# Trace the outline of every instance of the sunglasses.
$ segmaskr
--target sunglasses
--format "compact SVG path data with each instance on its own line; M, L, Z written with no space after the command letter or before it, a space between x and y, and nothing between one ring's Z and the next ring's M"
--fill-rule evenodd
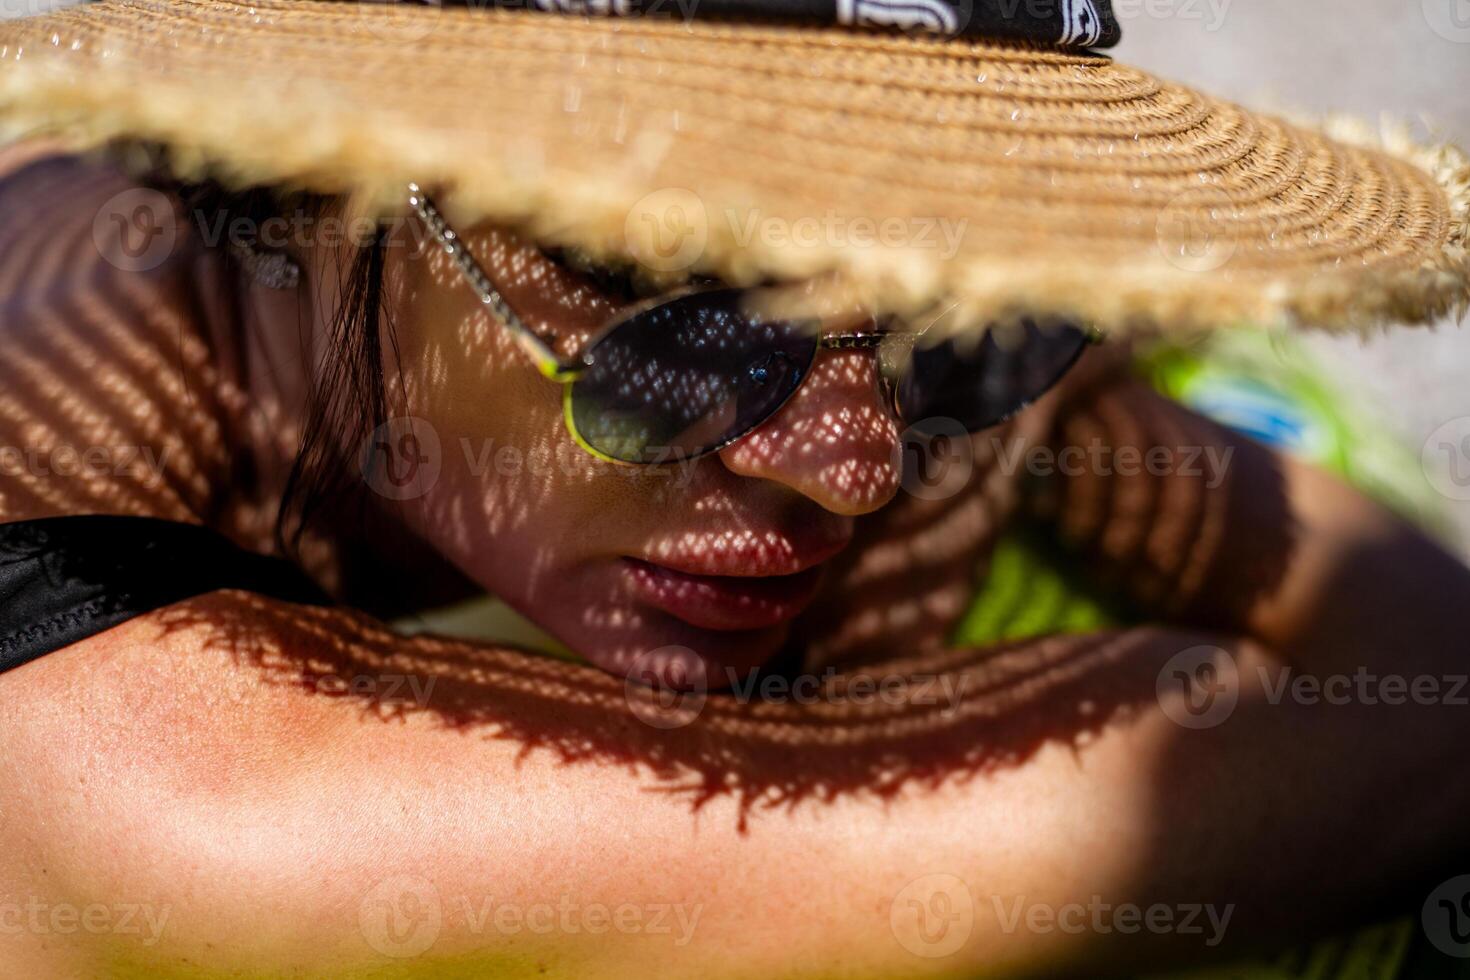
M822 350L872 349L877 353L879 398L912 431L933 436L953 430L954 423L973 433L1005 421L1049 390L1099 336L1067 323L1028 320L1000 336L992 329L981 341L949 339L920 344L924 332L865 329L849 331L824 330L820 319L775 316L763 310L755 290L718 287L685 289L627 309L604 326L577 356L564 360L515 313L436 207L416 184L409 184L409 204L458 267L482 303L519 342L545 377L563 385L564 424L577 444L597 458L622 464L657 465L714 453L743 438L775 415L805 382Z

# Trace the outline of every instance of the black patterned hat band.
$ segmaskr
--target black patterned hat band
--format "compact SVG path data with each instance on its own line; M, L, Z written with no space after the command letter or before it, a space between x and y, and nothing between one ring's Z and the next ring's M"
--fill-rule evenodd
M818 23L864 28L882 28L950 36L1024 40L1074 49L1111 47L1118 42L1121 32L1108 0L429 0L448 6L487 6L578 14L697 20L761 20L792 23Z

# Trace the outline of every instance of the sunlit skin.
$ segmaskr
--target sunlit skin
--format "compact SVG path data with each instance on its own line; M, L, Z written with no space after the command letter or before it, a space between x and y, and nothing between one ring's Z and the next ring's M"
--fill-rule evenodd
M452 599L464 581L508 599L592 662L574 665L497 644L396 635L365 607L308 608L237 592L216 592L155 611L0 676L0 974L42 978L264 976L727 978L1126 974L1273 948L1412 908L1444 877L1470 811L1463 707L1273 704L1261 669L1442 676L1465 672L1461 621L1470 581L1462 565L1401 521L1327 475L1231 434L1160 398L1116 369L1120 346L1095 351L1050 396L976 443L976 470L961 494L931 502L903 493L893 459L898 430L874 394L871 354L826 352L804 390L752 437L698 463L685 484L596 462L569 441L558 398L440 259L403 250L389 257L399 359L385 374L405 413L429 421L443 446L440 478L423 496L400 502L369 492L366 522L331 522L303 548L305 566L350 601L365 577ZM0 480L0 519L113 512L204 523L264 552L295 446L343 256L303 251L307 282L295 295L249 283L196 243L156 270L126 274L101 262L90 238L94 215L127 181L96 165L51 164L0 179L1 446L26 447L35 459ZM1147 612L1151 625L974 650L945 647L996 534L1026 509ZM748 630L695 627L661 609L631 581L622 560L737 562L746 576L803 553L820 556L821 592L790 620ZM795 643L811 667L845 666L814 705L714 695L680 728L644 723L653 695L622 680L632 653L672 643L695 651L698 666L744 669ZM569 352L614 310L505 232L478 226L468 238L517 307ZM997 464L998 445L1204 447L1233 454L1226 480L1092 473L1027 483ZM1008 929L996 908L1090 902L1234 904L1220 944L1177 933ZM699 906L686 943L674 931L496 930L461 903ZM1227 724L1192 731L1173 722L1156 683L1175 654L1205 644L1231 655L1240 675L1239 703ZM895 915L911 882L935 873L956 877L974 901L973 928L956 951L931 957ZM126 904L168 914L158 934L25 925L27 910ZM406 955L373 930L382 910L417 921L394 881L427 882L443 915L429 948ZM73 446L146 447L153 462L75 472L51 463ZM558 466L473 472L459 439L478 461L485 446L556 454ZM894 702L862 705L842 696L858 665L894 683Z

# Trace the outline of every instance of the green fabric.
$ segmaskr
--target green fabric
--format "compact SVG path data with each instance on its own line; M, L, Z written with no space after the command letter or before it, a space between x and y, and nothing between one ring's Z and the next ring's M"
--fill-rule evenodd
M1246 331L1215 334L1190 346L1163 344L1141 351L1136 368L1157 390L1207 416L1329 470L1433 534L1443 534L1448 525L1441 501L1423 477L1417 456L1376 424L1358 395L1341 391L1291 338ZM1142 621L1140 617L1093 585L1075 561L1035 529L1022 527L999 541L973 604L957 628L954 640L961 645L983 645L1060 633L1080 633ZM1414 914L1392 922L1247 963L1170 975L1171 980L1424 980L1453 977L1470 978L1470 961L1448 959L1429 945Z
M1035 528L1022 528L1009 533L996 544L984 579L971 606L957 628L953 640L958 646L979 646L1060 633L1086 633L1130 622L1134 619L1122 605L1091 587L1077 561L1054 546Z

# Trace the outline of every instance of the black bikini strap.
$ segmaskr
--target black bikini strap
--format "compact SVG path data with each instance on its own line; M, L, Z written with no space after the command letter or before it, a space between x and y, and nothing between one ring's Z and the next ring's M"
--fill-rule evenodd
M240 589L294 602L320 604L328 601L322 592L291 562L246 551L206 527L151 518L88 514L0 524L0 673L149 611L180 600L219 589Z

